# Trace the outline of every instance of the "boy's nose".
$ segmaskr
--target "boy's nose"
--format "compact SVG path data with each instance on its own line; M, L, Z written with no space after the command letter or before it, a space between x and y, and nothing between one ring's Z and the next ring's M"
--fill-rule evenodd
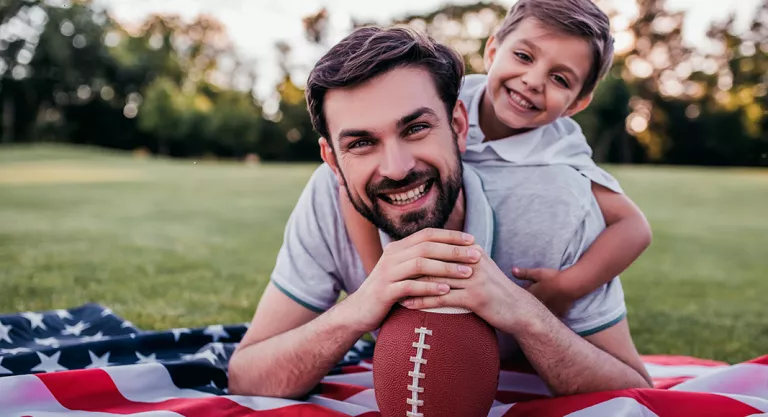
M521 79L523 83L527 89L538 93L542 92L546 76L544 76L538 71L527 71Z

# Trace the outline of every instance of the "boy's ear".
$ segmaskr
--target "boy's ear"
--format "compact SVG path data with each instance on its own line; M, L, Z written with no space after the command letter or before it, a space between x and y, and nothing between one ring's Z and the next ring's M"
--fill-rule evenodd
M571 105L565 113L565 116L569 117L574 115L584 110L591 102L593 98L593 93L591 93L584 97L577 100L573 103Z
M326 138L321 137L318 141L320 146L321 156L322 160L330 166L334 173L340 186L345 186L342 175L340 174L340 170L338 166L338 162L336 156L332 147L328 142Z
M484 53L483 55L484 65L486 73L489 72L495 58L496 53L498 48L498 44L494 35L490 35L486 42Z

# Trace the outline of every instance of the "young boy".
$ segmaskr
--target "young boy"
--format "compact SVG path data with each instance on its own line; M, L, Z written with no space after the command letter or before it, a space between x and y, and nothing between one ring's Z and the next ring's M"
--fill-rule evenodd
M623 192L615 179L594 164L591 158L591 150L579 127L570 117L587 107L597 84L610 69L613 55L613 43L607 16L589 0L520 0L509 11L498 31L487 40L484 58L487 75L469 75L464 78L460 98L466 105L470 123L464 162L470 164L485 161L521 166L559 164L569 165L591 180L593 193L605 219L606 228L576 264L565 270L513 268L512 275L532 283L527 288L558 316L565 314L574 301L588 294L624 271L651 243L651 230L643 214ZM371 272L382 253L378 230L354 210L345 193L340 192L342 208L348 233L360 256L367 273Z

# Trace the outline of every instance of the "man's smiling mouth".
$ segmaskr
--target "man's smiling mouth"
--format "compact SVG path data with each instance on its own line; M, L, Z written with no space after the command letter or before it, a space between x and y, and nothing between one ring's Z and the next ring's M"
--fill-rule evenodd
M418 200L427 194L434 182L434 180L428 180L428 181L412 188L395 193L383 193L379 195L380 198L388 203L395 205L404 205L412 203Z

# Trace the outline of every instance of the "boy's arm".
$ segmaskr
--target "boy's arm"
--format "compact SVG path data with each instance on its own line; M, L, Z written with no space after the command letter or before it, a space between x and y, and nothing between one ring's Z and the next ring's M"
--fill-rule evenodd
M358 212L354 207L348 197L346 190L341 187L339 191L339 197L341 210L347 232L350 238L361 259L366 275L369 275L379 260L382 254L382 249L377 228Z
M628 197L593 182L592 190L603 215L607 227L595 240L591 246L573 266L562 271L542 268L534 269L514 268L512 272L517 278L530 280L534 283L528 289L556 313L564 314L571 302L588 294L626 270L642 253L650 244L652 236L650 226L642 212Z
M587 294L625 271L642 253L651 243L652 235L650 225L642 212L626 195L614 192L603 186L593 182L592 190L599 205L607 226L580 259L570 268L563 271L576 286L575 290L578 298Z

